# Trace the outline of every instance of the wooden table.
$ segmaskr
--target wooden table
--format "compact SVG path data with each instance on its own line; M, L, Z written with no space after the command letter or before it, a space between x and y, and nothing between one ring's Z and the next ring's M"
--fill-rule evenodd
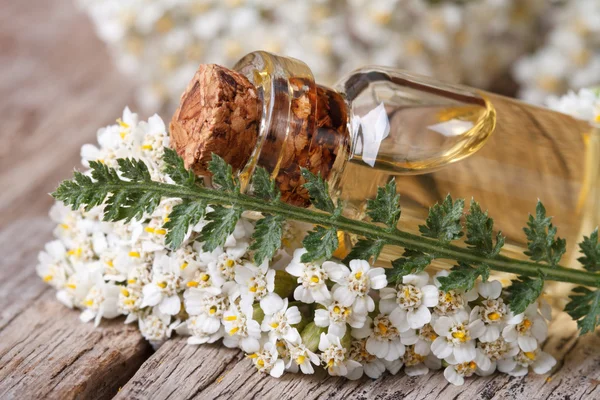
M74 166L79 164L79 148L84 143L94 141L97 128L112 123L127 103L132 104L132 83L116 71L103 44L95 37L91 24L69 1L43 0L3 1L0 13L0 119L1 123L0 172L0 264L0 399L77 398L161 399L166 398L268 398L431 399L543 399L600 399L600 338L597 333L577 339L574 324L564 315L558 315L551 327L551 336L543 347L560 361L550 375L512 378L502 374L469 379L463 387L455 387L447 383L440 372L412 379L401 372L395 376L387 375L375 381L366 379L355 382L325 376L322 372L312 376L287 375L278 380L258 373L241 352L216 345L196 347L187 346L184 339L174 338L154 353L134 326L124 326L121 320L103 322L99 328L79 322L77 311L67 309L54 298L54 291L37 277L34 270L38 251L51 236L52 224L46 216L53 200L46 194L53 190L59 180L69 177Z

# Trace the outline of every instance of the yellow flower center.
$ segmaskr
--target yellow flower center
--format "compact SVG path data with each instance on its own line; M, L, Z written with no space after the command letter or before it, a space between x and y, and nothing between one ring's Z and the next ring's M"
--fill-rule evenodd
M489 314L488 317L490 320L494 321L498 320L501 316L498 312L493 312Z
M163 281L164 282L159 282L158 281L157 286L163 289L165 289L167 287L167 283Z
M311 280L311 282L315 283L319 283L320 281L319 277L315 275L313 275L310 280Z
M524 352L523 354L528 358L531 360L535 360L536 356L535 352Z
M304 363L306 357L303 355L301 355L296 358L296 363L299 364L299 365Z

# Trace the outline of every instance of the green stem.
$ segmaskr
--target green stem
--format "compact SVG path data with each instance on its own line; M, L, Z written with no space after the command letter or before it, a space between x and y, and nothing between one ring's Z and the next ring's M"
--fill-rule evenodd
M259 198L241 194L233 193L200 187L190 188L157 182L147 183L121 182L119 186L108 185L108 189L122 189L124 183L132 189L159 192L162 196L193 200L203 200L209 204L222 205L236 205L246 210L279 215L289 219L327 227L332 227L345 232L373 239L382 239L389 245L394 245L436 255L436 257L474 264L487 264L492 270L533 277L538 277L538 270L545 274L546 280L566 282L587 286L600 287L600 280L597 274L581 270L572 269L560 266L554 267L538 263L513 259L503 256L489 258L469 249L449 244L443 244L435 240L399 230L389 231L382 227L372 223L354 220L341 216L335 219L329 214L293 206L280 202L269 202Z

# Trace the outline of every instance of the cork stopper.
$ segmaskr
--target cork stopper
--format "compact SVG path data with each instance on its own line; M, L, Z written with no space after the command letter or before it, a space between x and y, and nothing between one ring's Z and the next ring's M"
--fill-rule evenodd
M258 139L262 105L254 85L244 76L236 72L214 64L200 65L200 66L182 96L179 105L172 118L170 125L170 133L173 147L184 160L186 168L192 168L197 175L208 175L207 166L213 152L224 158L236 170L241 169L249 159Z

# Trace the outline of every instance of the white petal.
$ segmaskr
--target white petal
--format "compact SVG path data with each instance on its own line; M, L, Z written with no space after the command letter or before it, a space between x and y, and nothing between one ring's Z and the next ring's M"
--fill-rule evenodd
M387 286L387 279L383 268L374 268L368 272L369 278L370 278L371 288L374 289L378 290L383 288Z
M434 331L435 331L437 335L443 336L447 336L454 322L451 318L445 316L441 316L433 325Z
M371 337L367 340L365 348L371 354L376 356L380 358L384 358L387 354L389 350L389 342L386 340L378 340L373 337Z
M339 323L333 323L329 325L328 333L339 337L343 337L345 335L347 328L345 323L341 323L337 322Z
M331 298L330 292L325 284L321 284L316 287L316 290L312 289L312 296L314 299L314 301L321 303L329 301Z
M147 306L155 306L160 302L162 298L162 294L157 286L153 284L148 284L143 287L143 296L142 307Z
M407 331L410 327L408 323L406 311L398 307L396 307L389 316L390 322L401 332Z
M455 346L453 353L456 359L457 363L469 362L474 360L476 355L476 351L474 341L469 342L465 343Z
M349 275L350 272L347 267L341 264L336 263L329 261L327 261L322 264L323 269L331 280L335 282L339 282Z
M381 299L379 303L379 311L384 314L391 314L398 306L398 305L395 300L389 299ZM395 297L395 293L394 291L394 295Z
M405 275L403 278L403 284L410 284L415 286L421 288L427 284L429 280L429 274L426 272L420 272L422 273Z
M429 372L429 368L423 364L421 364L423 363L412 366L405 367L404 372L409 376L418 376L425 375Z
M315 311L314 322L316 326L321 327L325 327L329 326L330 322L329 315L329 311L326 309L316 309Z
M502 284L496 280L485 282L479 282L478 287L478 291L481 296L488 299L497 299L500 295L502 288Z
M181 302L179 296L175 294L175 295L165 298L160 302L159 306L159 310L163 313L169 315L175 315L180 312L181 306Z
M538 343L534 337L530 336L526 336L520 335L518 338L518 343L520 348L525 352L531 352L537 349L538 345Z
M285 369L285 364L283 360L282 359L278 359L275 363L274 367L271 369L270 374L272 377L279 378L283 373Z
M507 342L512 342L516 341L518 337L518 333L516 329L516 325L508 325L502 330L502 335Z
M303 286L299 286L295 289L294 294L294 299L301 302L305 303L310 304L314 303L314 299L311 291Z
M453 349L448 343L444 337L438 337L433 341L431 346L431 350L436 357L443 359L447 357L452 354Z
M346 307L350 307L354 302L356 295L349 290L347 286L337 286L333 293L333 298L340 303Z
M496 340L497 340L500 335L500 330L498 326L494 325L490 325L485 328L485 332L480 336L478 338L481 342L485 343L492 342Z
M431 345L427 342L424 340L418 340L415 345L414 349L415 353L425 356L429 354L431 351Z
M376 379L380 377L386 369L385 365L381 361L376 359L373 362L367 363L363 366L364 372L369 378Z
M539 352L536 360L532 366L533 369L536 374L544 374L550 371L556 364L556 360L549 354L545 352Z
M402 335L401 336L401 340L404 345L411 345L416 343L419 339L419 337L414 329L410 329L400 334Z
M497 367L498 371L505 373L507 373L511 371L515 368L517 364L515 360L511 357L506 359L501 359L497 361Z
M247 353L254 353L259 351L260 350L260 346L259 342L256 338L252 337L245 337L240 340L240 348Z
M260 300L260 306L262 310L263 310L265 314L273 314L282 309L284 303L280 296L274 293L268 293L264 298Z
M389 348L388 352L384 358L384 359L388 361L392 361L397 360L404 355L405 351L405 347L398 338L397 340L391 341L389 343Z
M439 293L437 288L433 285L427 285L423 287L422 286L421 290L423 294L422 302L425 306L429 307L433 307L437 305L439 300Z
M419 329L431 321L431 313L427 307L423 304L415 310L411 310L407 312L407 318L409 327L413 329Z
M453 384L453 385L460 386L464 384L464 377L456 372L454 366L450 365L444 370L444 376L447 380L449 382Z
M481 335L485 333L485 325L482 320L478 319L469 324L469 328L470 336L475 339L475 338L479 338Z

